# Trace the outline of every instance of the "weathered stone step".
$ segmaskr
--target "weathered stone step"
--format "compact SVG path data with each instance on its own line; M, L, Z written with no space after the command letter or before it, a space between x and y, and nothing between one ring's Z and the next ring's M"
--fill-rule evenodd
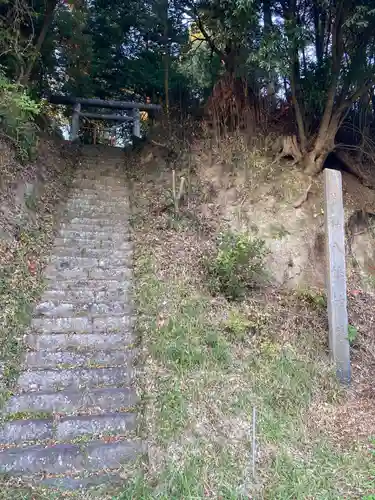
M65 491L88 490L97 486L100 485L110 484L111 487L118 485L120 486L124 484L124 479L122 474L117 474L113 472L105 471L105 472L87 476L87 474L61 477L48 477L48 478L39 480L39 483L44 486Z
M67 317L87 315L91 317L95 316L112 315L130 315L132 311L131 307L124 301L113 301L105 303L98 303L94 302L86 303L78 302L46 301L38 304L35 309L34 314L35 317L41 317L45 316L50 317L58 317L62 318Z
M130 282L113 279L89 279L87 280L61 280L56 283L54 280L49 280L51 287L49 291L53 291L55 289L60 292L72 290L78 290L92 291L96 293L101 292L111 291L124 292L130 289ZM53 284L55 286L52 288Z
M88 269L84 269L80 267L59 269L53 264L48 265L44 272L45 278L56 282L69 280L69 281L73 280L108 279L125 280L131 278L132 274L132 270L129 262L127 266L115 267L93 267Z
M16 420L7 422L2 426L0 428L0 445L13 444L21 444L28 441L38 441L52 439L54 427L53 426L53 419L30 419L26 420Z
M94 332L95 333L128 332L134 323L134 318L129 315L124 315L120 316L98 316L92 317L86 316L78 317L49 317L33 318L31 322L31 329L32 331L44 334L57 333L72 333L81 334Z
M122 226L126 227L128 223L128 215L121 214L116 217L87 217L78 217L75 215L69 219L62 219L61 223L61 227L67 227L72 224L76 224L88 227L90 228L111 227L117 228L118 226Z
M102 413L119 411L123 409L133 407L137 402L137 397L134 389L130 388L102 388L98 389L75 391L66 390L53 393L44 393L40 392L26 393L12 396L8 401L4 410L4 414L11 414L21 412L44 412L68 414L93 412Z
M133 244L129 241L125 244L121 250L114 250L110 248L104 248L99 249L88 246L85 248L78 248L77 245L73 245L66 247L56 246L52 249L54 256L59 257L75 257L96 258L100 259L105 258L126 258L133 249Z
M48 290L43 293L41 300L43 302L53 301L68 302L73 302L86 304L120 302L118 301L128 302L131 291L131 286L129 282L125 284L121 283L121 288L119 289L115 287L109 290L96 290L92 288L89 290L82 288L75 288L59 290Z
M89 275L87 270L81 267L61 269L61 270L57 268L52 264L46 267L44 271L44 278L55 281L58 280L85 280L89 279Z
M66 334L62 333L50 334L28 334L25 339L26 344L30 349L39 350L44 350L57 351L66 350L75 352L88 351L88 350L99 351L120 350L128 346L133 344L134 340L130 332L123 333L101 334L96 333L80 334Z
M95 200L85 197L78 198L69 198L66 203L64 209L66 210L87 209L91 210L95 209L100 211L109 209L112 210L117 210L121 209L124 213L129 210L130 204L126 197L118 197L114 199L107 200L103 200L99 198Z
M118 240L105 238L100 238L93 240L80 238L68 237L56 237L54 241L54 247L62 247L64 250L68 247L73 247L79 249L81 252L93 247L98 250L106 249L110 249L114 251L127 250L129 247L130 234L127 236L125 236ZM88 252L86 255L89 256Z
M64 229L60 229L59 233L59 237L66 238L89 240L89 241L102 240L121 241L126 240L129 236L129 228L124 227L122 231L117 230L115 233L113 229L103 230L91 230L87 228L81 231L77 231L70 228Z
M70 332L75 333L89 333L93 331L93 321L91 317L85 316L80 317L74 317L52 318L33 318L31 322L31 330L40 333L66 333Z
M55 419L51 418L41 419L20 419L7 422L0 428L0 445L16 445L26 443L32 441L44 441L48 440L63 441L69 441L81 436L95 436L100 437L104 434L115 435L123 435L135 430L137 423L136 415L133 413L122 413L107 413L100 415L89 415L73 417L66 417Z
M124 219L125 215L129 210L115 205L112 208L111 206L97 207L93 206L85 208L86 207L65 207L62 213L62 217L74 218L72 217L79 218L89 218L87 217L96 218L109 218L116 217Z
M24 357L24 366L30 368L38 368L43 369L50 368L54 368L91 367L106 367L121 366L125 368L131 366L136 355L134 348L129 350L124 350L100 351L102 350L87 352L60 351L40 350L27 352Z
M128 234L130 231L130 227L126 219L116 224L103 224L100 226L92 224L72 223L61 223L60 226L62 231L70 230L76 232L88 232L90 233L101 232L121 234L121 233Z
M126 369L119 367L112 367L110 368L83 368L69 369L47 370L30 370L22 372L19 376L17 384L17 389L22 392L32 392L37 391L48 392L52 392L64 390L78 390L84 388L109 387L117 387L127 385L131 383L133 374L129 367Z
M124 254L120 257L112 257L114 256L99 258L92 257L68 256L63 256L59 255L50 257L49 263L59 270L68 269L82 268L89 269L98 267L105 269L116 267L129 267L133 260L131 251L124 252Z
M81 181L72 182L72 186L69 192L69 198L77 197L78 198L82 196L85 197L101 197L103 196L107 199L112 200L115 198L120 197L128 199L129 191L126 186L119 185L116 187L112 187L110 191L107 186L103 186L100 182L93 183L91 188L84 187L85 181Z
M58 440L70 440L83 435L100 436L104 434L118 435L125 434L136 429L137 421L135 413L108 413L100 415L95 415L72 417L66 417L59 420L56 424L56 428L55 435Z
M117 175L116 169L112 169L109 175L98 175L98 173L94 167L85 171L83 167L78 173L73 182L73 187L75 183L79 184L79 187L83 187L83 184L88 183L92 183L95 185L99 183L102 186L116 188L120 187L124 188L125 184L122 179L115 178ZM87 163L90 167L91 163L91 159Z
M73 184L69 192L69 199L91 198L93 199L102 198L107 201L111 201L118 198L124 200L128 200L129 191L126 186L122 186L114 187L110 190L105 186L104 187L101 183L97 183L94 188L81 187L79 183L73 183Z
M109 443L98 440L84 445L61 444L49 447L39 446L32 446L25 448L11 448L0 453L0 470L4 473L11 473L16 475L39 474L37 473L52 474L82 472L93 472L105 469L119 469L122 465L134 460L144 451L140 442L127 440Z
M108 192L109 191L116 193L119 192L119 193L124 192L128 193L128 188L127 188L125 180L120 180L120 182L116 183L105 181L103 183L103 178L99 179L91 178L87 177L85 178L81 175L72 181L71 189L82 190L96 190Z
M52 262L56 267L61 269L68 268L85 267L86 269L95 268L107 269L114 268L128 268L132 267L133 259L131 251L126 252L122 251L123 255L120 257L116 257L112 255L110 257L96 258L64 257L60 256L56 256L54 262ZM85 259L85 263L81 263L79 259Z

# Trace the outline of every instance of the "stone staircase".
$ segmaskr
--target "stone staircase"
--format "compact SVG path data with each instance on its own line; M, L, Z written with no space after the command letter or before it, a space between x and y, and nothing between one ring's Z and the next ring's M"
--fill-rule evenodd
M136 353L132 328L134 321L131 302L132 254L129 227L129 198L124 177L124 157L121 151L111 148L85 147L68 200L63 210L60 226L45 274L47 285L45 293L35 308L31 325L25 337L26 350L16 389L3 411L5 422L0 429L0 473L25 477L41 484L71 489L85 488L106 482L123 481L144 451L144 446L136 436L137 424L136 414L137 396L134 385Z

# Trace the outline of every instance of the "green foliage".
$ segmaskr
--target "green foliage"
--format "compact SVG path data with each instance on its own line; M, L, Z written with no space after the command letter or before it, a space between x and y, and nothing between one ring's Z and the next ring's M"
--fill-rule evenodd
M353 325L349 324L348 327L348 339L350 344L354 344L356 341L358 336L358 332L357 328Z
M264 260L268 252L265 245L265 241L258 238L254 238L249 232L237 233L229 231L219 234L218 243L215 255L211 257L208 256L204 261L209 280L209 286L212 293L216 294L220 293L230 300L235 300L243 298L247 289L254 287L265 277Z
M34 119L41 111L41 105L35 101L30 97L22 86L12 83L2 74L0 74L0 134L11 139L15 146L21 159L25 160L33 155L37 140L37 128Z
M312 289L302 288L304 289L298 289L296 293L297 296L300 301L308 305L312 308L317 310L325 308L327 305L326 297L321 291Z

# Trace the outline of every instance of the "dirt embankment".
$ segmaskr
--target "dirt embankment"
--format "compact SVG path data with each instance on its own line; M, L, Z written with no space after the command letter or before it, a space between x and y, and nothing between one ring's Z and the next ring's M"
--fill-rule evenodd
M312 179L307 178L297 167L291 167L287 160L274 164L271 156L254 148L249 148L243 143L229 138L216 149L211 149L201 140L194 143L188 152L180 154L171 165L161 147L150 144L142 153L140 160L145 182L145 200L160 230L178 230L173 242L189 240L185 231L200 235L199 254L208 250L218 232L226 228L249 231L265 240L270 251L266 266L270 274L269 297L284 293L296 303L295 293L314 303L316 297L325 296L325 251L323 181L322 175ZM361 420L364 427L373 419L373 411L369 406L370 399L374 396L373 387L375 360L374 310L375 306L375 231L373 215L375 211L375 191L365 186L353 175L343 172L343 190L346 228L347 250L349 323L355 328L357 336L352 346L353 389L347 405L367 415ZM182 200L178 223L173 216L172 185L172 171L174 167L177 185L182 176L186 179L186 189ZM184 262L195 261L193 277L200 268L193 252L184 252L182 242L179 248L179 260ZM362 433L357 426L347 429L348 423L340 423L353 436L357 432ZM311 183L307 199L296 208L296 203L306 191ZM157 195L147 195L148 186L156 185L159 191ZM294 306L288 299L287 315L291 315ZM324 307L321 318L326 328L326 315ZM341 421L339 410L336 417ZM152 180L147 183L148 174Z
M39 142L37 161L24 164L20 163L13 148L4 141L0 141L0 301L1 305L0 318L0 404L2 398L6 398L16 376L19 365L19 357L22 350L22 336L29 319L32 303L41 291L43 285L41 273L52 241L58 204L64 199L78 153L76 149L63 142L42 137Z

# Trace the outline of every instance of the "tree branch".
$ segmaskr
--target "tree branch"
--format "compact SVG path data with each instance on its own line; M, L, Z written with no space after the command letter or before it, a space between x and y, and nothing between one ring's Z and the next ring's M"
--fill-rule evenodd
M205 27L201 18L200 18L198 13L196 11L196 21L199 29L210 47L212 51L219 55L221 59L226 60L227 58L226 54L221 50L217 47L210 35L208 33Z

